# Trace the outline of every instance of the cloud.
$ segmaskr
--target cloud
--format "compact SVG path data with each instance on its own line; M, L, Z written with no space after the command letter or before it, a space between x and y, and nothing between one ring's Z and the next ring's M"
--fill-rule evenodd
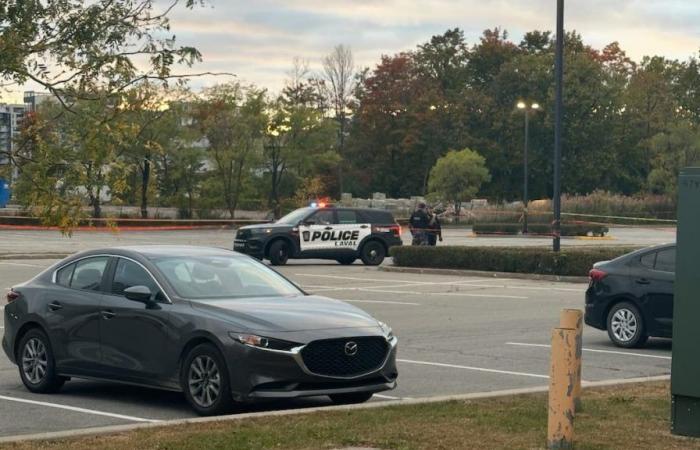
M382 55L408 50L449 28L461 27L470 45L476 43L484 29L498 26L509 31L511 39L518 41L525 32L533 30L553 30L555 21L555 2L550 0L371 0L209 0L205 6L192 9L176 8L171 15L171 29L180 45L193 45L202 52L204 61L192 68L178 68L179 73L222 71L236 73L240 79L274 90L281 88L295 56L307 59L313 69L320 70L320 59L339 43L352 47L358 67L374 67ZM637 60L652 54L683 60L697 53L700 46L700 3L693 1L669 0L589 0L566 2L565 23L567 30L578 30L586 43L598 48L617 40L631 57ZM215 83L219 78L208 77L191 81L195 88ZM156 4L162 7L171 0L157 0Z

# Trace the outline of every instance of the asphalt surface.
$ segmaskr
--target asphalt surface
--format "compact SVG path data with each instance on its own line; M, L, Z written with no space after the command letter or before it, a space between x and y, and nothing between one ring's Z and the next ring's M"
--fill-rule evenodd
M401 399L540 386L547 385L550 332L557 324L561 308L582 308L585 285L538 281L379 272L361 265L343 266L332 263L305 261L283 267L281 271L308 291L345 300L361 307L392 326L399 337L399 387L372 400ZM0 358L0 436L74 429L106 425L189 417L193 415L181 394L91 381L72 380L58 395L31 395L22 385L16 368L2 354ZM652 339L645 349L623 350L611 345L605 333L587 327L584 331L583 380L594 381L670 374L671 341ZM0 290L30 278L55 261L51 260L2 260L0 264ZM162 232L158 242L220 245L230 239L230 233L200 235L178 232L169 241ZM0 254L13 244L19 249L50 247L60 238L30 233L23 246L9 243L0 235ZM245 411L288 408L329 404L325 398L270 403L247 407ZM102 233L87 234L70 243L70 249L117 244L114 238L101 239ZM129 243L146 242L147 233L129 234ZM207 240L218 235L219 240Z
M99 231L76 231L72 237L65 236L57 231L26 231L0 230L0 257L4 254L53 253L68 254L83 250L108 246L161 243L191 245L204 245L228 248L232 247L233 231L228 229L161 231L127 231L121 232ZM645 228L621 227L611 229L609 235L603 239L562 237L562 246L598 245L607 246L647 246L675 241L675 228L671 227ZM551 237L474 237L469 228L445 228L443 232L444 240L441 245L498 246L551 246ZM403 239L406 244L410 244L411 238L409 232L404 232Z

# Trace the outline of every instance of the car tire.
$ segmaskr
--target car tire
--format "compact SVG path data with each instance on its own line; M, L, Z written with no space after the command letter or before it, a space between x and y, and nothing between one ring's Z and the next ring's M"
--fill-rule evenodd
M21 379L26 388L30 391L36 393L51 393L59 391L67 379L56 374L55 361L51 345L47 335L41 329L35 328L30 330L21 338L18 349L17 360Z
M615 345L624 348L642 347L648 339L644 323L643 317L639 309L633 304L629 302L621 302L613 306L609 312L607 319L607 329L609 337Z
M206 416L225 414L233 410L234 403L231 391L227 367L223 358L218 350L214 345L206 343L198 345L189 351L183 362L181 372L181 387L189 404L199 415Z
M347 256L349 257L336 258L337 262L343 265L349 265L353 264L356 260L357 258L354 256Z
M383 244L376 240L370 240L363 245L360 252L361 261L366 265L374 266L379 265L382 263L386 255L386 250Z
M372 392L359 392L357 393L333 394L329 395L329 397L334 404L344 405L351 404L356 404L363 403L368 401L372 398L373 394Z
M276 266L279 265L285 265L289 258L289 245L286 241L282 240L277 240L272 243L269 249L269 259L272 265Z

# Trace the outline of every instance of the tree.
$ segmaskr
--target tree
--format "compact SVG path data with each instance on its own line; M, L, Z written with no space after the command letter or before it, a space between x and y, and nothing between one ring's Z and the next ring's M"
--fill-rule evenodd
M664 194L676 197L678 176L682 168L700 164L700 129L687 122L682 122L672 126L667 132L659 133L651 139L650 146L655 155L652 161L652 169L649 174L648 183L650 191L657 194Z
M296 59L282 94L270 103L264 151L264 167L270 179L269 203L276 218L281 214L282 187L291 174L301 180L317 175L321 170L337 166L339 159L335 146L336 124L325 116L319 102L319 94L314 85L308 78L308 69L304 63ZM296 189L292 188L287 194L291 197Z
M215 179L231 218L235 216L243 185L249 169L260 157L262 152L263 138L267 121L265 114L265 91L249 86L244 86L237 82L214 86L205 92L205 100L198 106L197 121L200 131L209 143L207 154L214 167Z
M53 94L67 107L77 100L119 93L136 82L147 79L165 80L174 76L171 71L173 64L182 63L189 65L201 59L200 53L193 47L175 45L175 36L170 35L168 13L182 2L188 9L193 7L202 0L172 0L162 11L156 7L153 0L42 1L38 0L7 0L0 3L0 80L6 85L21 85L31 80ZM143 70L137 69L137 61L147 63ZM99 91L85 89L96 85L102 86Z
M82 205L86 203L92 207L92 218L100 218L103 197L122 193L127 189L126 176L129 170L118 157L119 152L126 142L133 139L132 128L122 120L124 113L119 107L119 102L102 96L100 101L78 101L74 103L73 113L69 113L56 103L50 103L27 121L21 134L20 151L17 156L20 175L16 192L20 202L49 224L58 225L69 232L83 216Z
M334 48L333 52L323 59L323 74L325 79L326 93L333 107L334 118L338 124L338 151L340 158L337 171L339 193L344 192L343 175L343 158L345 158L345 145L347 129L348 114L351 105L352 95L355 90L355 72L353 56L350 48L340 45Z
M451 151L437 161L430 174L429 187L431 194L455 205L455 213L459 216L461 203L472 199L478 192L482 184L490 180L490 176L483 157L476 152L466 148L460 151Z

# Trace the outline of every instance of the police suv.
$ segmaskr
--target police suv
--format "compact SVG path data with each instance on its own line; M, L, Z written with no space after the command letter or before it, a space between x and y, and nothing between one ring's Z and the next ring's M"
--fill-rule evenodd
M342 264L351 264L359 257L365 265L380 265L392 246L402 245L401 228L396 222L390 212L372 209L348 208L312 204L312 206L294 210L274 223L245 226L237 230L233 246L234 250L261 259L269 259L273 265L284 265L289 258L300 259L333 259Z

